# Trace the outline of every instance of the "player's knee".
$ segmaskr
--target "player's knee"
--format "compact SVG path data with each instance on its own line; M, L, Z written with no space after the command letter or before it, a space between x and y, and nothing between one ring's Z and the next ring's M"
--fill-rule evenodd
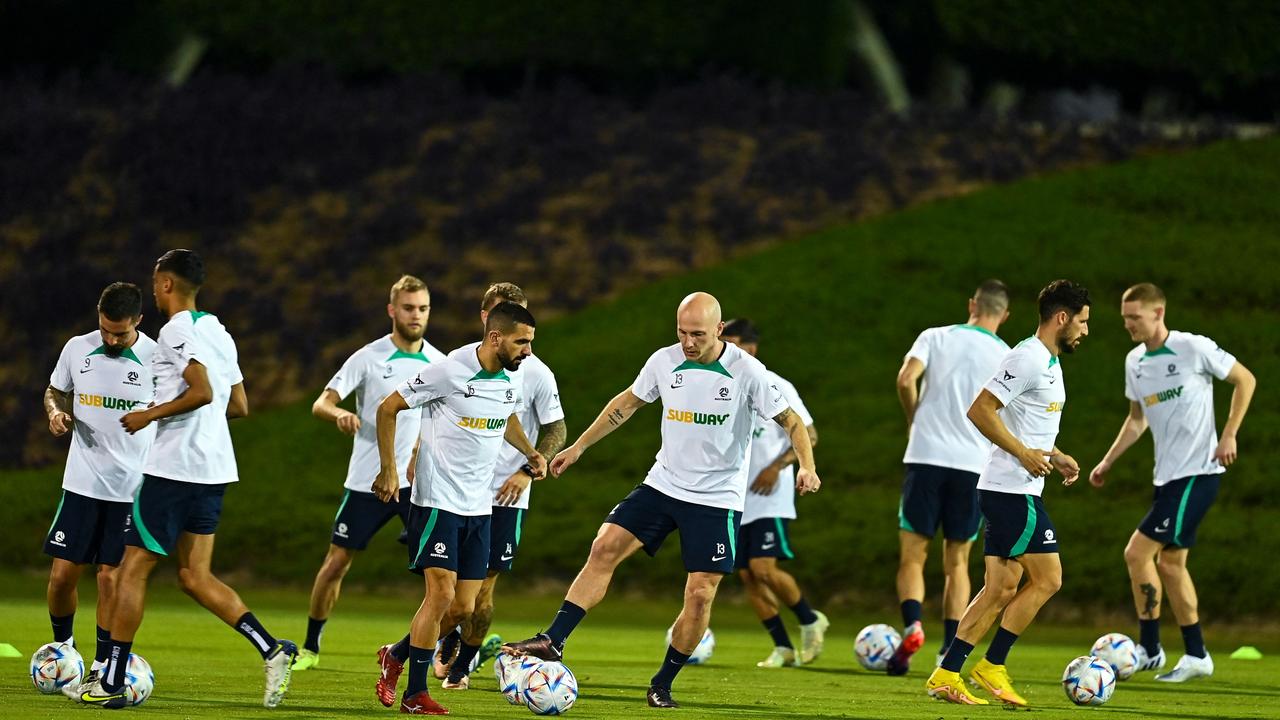
M179 586L183 592L193 597L197 595L205 588L212 578L212 574L206 571L197 570L189 568L179 568L178 575Z
M49 587L50 591L58 594L73 592L76 587L78 576L75 566L69 564L59 563L52 567L49 578Z
M1123 555L1127 566L1131 568L1137 568L1151 563L1153 559L1150 555L1133 544L1134 543L1130 543L1125 547Z
M709 612L716 593L716 587L709 583L692 583L686 588L685 597L685 608L698 616Z
M1062 578L1060 573L1045 576L1036 580L1036 584L1042 594L1047 598L1055 594L1061 589L1062 583Z
M588 561L590 563L612 567L616 566L621 557L621 551L611 539L602 534L593 541L590 551Z
M351 562L349 557L330 555L326 559L322 566L319 574L322 580L330 582L336 582L342 580L350 568Z
M1161 576L1175 576L1180 574L1185 571L1185 565L1183 559L1180 555L1175 555L1168 553L1161 553L1156 562L1157 569Z
M109 570L105 567L99 569L96 579L97 586L100 595L109 595L114 593L118 581L117 574L114 568Z
M776 567L773 563L752 561L750 569L751 574L756 582L768 586L776 579Z

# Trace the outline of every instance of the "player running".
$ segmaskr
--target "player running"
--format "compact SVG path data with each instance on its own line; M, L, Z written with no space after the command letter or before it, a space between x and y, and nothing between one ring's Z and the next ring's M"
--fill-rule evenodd
M339 431L355 437L344 486L346 490L335 515L329 550L316 576L311 593L307 635L293 670L305 670L318 664L322 631L338 599L342 581L357 553L365 549L374 535L395 516L407 527L410 483L401 477L399 495L393 504L382 503L372 492L372 485L380 469L374 420L379 403L400 384L414 376L426 365L442 360L445 355L423 339L430 313L430 296L426 284L416 277L404 275L391 287L387 313L391 320L391 333L362 347L347 359L312 406L313 416L334 423ZM418 437L421 412L406 412L398 418L395 446L397 466L408 468ZM338 406L353 391L356 395L354 413Z
M887 665L888 675L902 675L908 672L910 657L923 646L922 604L925 593L924 568L930 542L941 525L944 538L943 638L938 661L955 635L961 615L970 599L969 554L980 524L977 483L992 445L965 416L970 406L1010 348L995 334L1008 317L1008 290L1000 280L984 281L968 302L968 322L923 330L909 350L897 377L897 392L909 427L909 440L903 461L906 469L898 515L900 559L896 581L904 628L901 643Z
M1009 351L968 411L968 417L994 445L978 482L980 507L985 521L985 583L961 617L959 628L941 663L926 681L928 695L958 704L989 704L969 692L959 673L972 650L1000 615L1000 625L985 655L969 676L973 682L1006 704L1023 707L1028 703L1013 688L1004 663L1013 644L1029 625L1042 605L1060 588L1062 574L1056 532L1041 499L1045 477L1055 468L1064 476L1063 485L1072 485L1080 474L1077 461L1054 446L1066 398L1060 355L1072 353L1088 331L1090 300L1088 290L1068 280L1056 280L1042 290L1038 300L1040 322L1036 333ZM1024 572L1029 580L1019 589Z
M62 350L43 397L51 433L56 437L72 434L62 485L62 496L45 541L44 552L53 557L47 596L54 641L74 643L73 630L79 578L87 565L97 563L97 641L94 659L82 683L67 686L67 693L78 699L81 685L86 690L96 683L109 649L110 620L119 563L124 553L124 528L154 434L153 427L131 435L120 426L120 417L134 408L149 405L154 395L150 364L156 342L137 329L142 317L142 292L135 284L116 282L103 289L97 306L98 330L71 338Z
M134 637L141 623L148 577L162 558L176 554L179 581L184 592L244 636L263 657L265 673L264 706L276 707L287 691L297 647L292 641L275 639L251 613L234 590L212 574L210 564L223 496L228 486L239 479L227 420L249 414L235 343L216 316L196 309L196 297L205 279L204 263L196 253L182 249L166 252L156 263L152 283L157 306L169 319L160 332L152 363L156 400L153 406L124 415L119 421L131 435L156 422L155 439L145 464L143 481L125 529L126 550L120 570L110 630L110 654L99 683L81 694L84 702L114 709L125 706L124 676Z
M526 466L526 458L512 445L503 445L494 469L488 571L477 596L474 611L443 639L435 658L435 673L445 689L468 689L471 666L482 664L495 654L502 642L498 635L488 636L494 609L493 593L500 574L510 571L521 541L523 521L529 505L530 485L533 478ZM563 448L566 438L566 428L556 379L550 368L535 355L529 355L520 365L524 397L523 409L520 413L521 425L541 456L549 461ZM500 302L511 302L527 308L527 297L520 287L511 283L495 283L483 295L480 314L482 325L487 323L488 312ZM473 354L480 343L473 343L451 351L450 357Z
M1150 426L1155 446L1154 497L1151 508L1135 530L1124 552L1140 626L1139 671L1162 669L1166 657L1159 640L1160 608L1164 590L1181 629L1186 652L1170 672L1155 676L1157 681L1180 682L1213 675L1213 660L1205 648L1199 620L1196 591L1187 566L1189 550L1195 543L1196 531L1217 495L1221 474L1237 459L1236 438L1257 384L1251 372L1209 338L1166 328L1166 295L1153 284L1143 282L1126 290L1122 297L1122 315L1131 338L1139 343L1125 359L1125 392L1131 407L1116 440L1088 477L1095 487L1102 487L1113 464ZM1216 435L1213 399L1214 377L1234 385L1229 414L1220 439Z
M706 631L718 583L734 568L736 539L747 485L748 453L754 425L751 413L774 420L785 428L800 462L795 485L803 495L820 487L807 430L799 415L789 407L781 390L770 385L764 365L740 349L718 338L723 329L720 306L713 296L699 292L685 297L677 310L678 343L652 353L632 385L612 399L575 443L558 454L551 465L555 475L563 474L587 449L627 421L641 406L662 399L662 446L645 480L610 512L594 541L588 558L548 630L525 641L504 645L504 652L559 661L566 639L588 611L603 599L616 566L641 547L654 556L669 533L679 530L687 579L682 610L674 625L671 644L659 671L651 680L646 702L653 707L679 707L671 695L671 684Z
M386 397L377 409L377 438L381 469L372 490L384 502L394 502L398 496L400 475L395 450L398 414L412 408L426 408L421 426L421 445L411 501L409 532L410 569L425 576L425 597L413 620L408 638L378 650L382 671L375 690L385 707L393 704L396 683L405 660L409 661L408 683L399 710L409 714L448 714L428 693L427 678L441 627L451 628L471 613L488 568L494 466L505 441L519 449L533 478L543 477L547 463L525 436L519 417L525 399L519 367L531 354L535 325L533 316L518 304L503 301L487 313L484 339L471 353L462 353L429 365Z
M795 558L788 536L788 523L796 518L794 466L797 456L782 428L769 420L755 416L747 478L750 482L746 496L737 541L738 552L735 564L753 608L773 641L774 649L767 658L757 663L757 667L768 668L795 666L813 662L821 652L829 621L824 614L811 608L792 575L779 567L778 560ZM757 357L759 334L753 323L745 318L725 323L720 339L735 345L753 357ZM766 370L767 381L782 391L789 407L798 415L805 426L812 446L817 445L817 432L812 418L793 385L772 371ZM779 601L792 609L801 625L801 650L797 653L788 635L779 612Z

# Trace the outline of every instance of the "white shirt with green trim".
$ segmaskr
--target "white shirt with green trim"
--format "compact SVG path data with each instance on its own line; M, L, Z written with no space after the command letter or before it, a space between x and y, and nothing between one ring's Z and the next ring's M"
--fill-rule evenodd
M679 343L660 349L650 356L631 387L634 394L647 403L662 399L661 437L662 445L643 483L673 498L702 505L742 512L746 491L749 453L754 426L753 415L770 420L789 406L781 389L770 382L764 365L731 343L727 343L719 359L704 365L686 359Z
M356 414L360 421L360 428L355 435L344 487L353 491L370 493L380 469L380 459L377 446L376 421L378 405L402 383L416 375L425 365L441 361L446 356L424 339L418 352L410 353L400 350L388 335L365 345L348 358L326 386L342 399L355 392ZM405 473L420 432L421 411L414 410L398 413L395 446L397 468ZM402 489L410 486L403 474L399 481Z
M918 402L909 434L909 439L903 462L949 468L977 474L982 472L990 454L991 444L967 418L968 410L1009 349L1004 341L986 329L968 324L958 324L927 329L920 334L906 356L920 361L925 367Z
M449 357L430 365L399 386L398 391L411 408L425 408L421 425L421 441L411 500L417 506L437 508L463 516L491 515L493 495L491 488L495 465L505 440L504 436L509 416L523 411L522 373L502 370L492 374L481 367L475 352Z
M524 359L516 372L521 376L524 396L523 408L519 415L520 422L531 444L536 446L542 426L564 419L556 378L550 368L536 356L532 355ZM504 442L495 465L492 488L494 495L521 466L527 463L527 458L513 446ZM449 357L468 354L473 356L480 343L474 342L451 351ZM511 507L519 509L528 509L532 482Z
M785 430L776 422L753 414L753 438L751 443L749 469L747 475L747 490L741 521L743 525L762 518L795 518L795 464L789 464L779 472L777 482L771 494L761 495L750 492L750 487L762 470L791 448L791 440ZM781 390L787 404L800 418L805 427L813 425L814 421L793 384L771 371L766 370L767 381Z
M1037 337L1033 336L1021 342L1005 355L994 375L984 386L1005 406L998 412L1006 427L1024 446L1049 451L1054 447L1066 398L1064 379L1059 361ZM979 478L977 489L1017 494L1042 495L1045 478L1033 476L1024 469L1019 459L993 444L988 461Z
M189 387L182 375L193 360L205 367L212 390L213 401L192 411L157 421L156 437L143 470L146 474L177 481L199 484L224 484L238 481L238 471L227 420L226 411L232 387L243 381L234 340L215 315L197 311L183 311L174 314L161 329L152 361L156 404L168 402L176 398Z
M119 423L125 413L148 406L155 395L150 362L157 343L140 331L134 344L116 357L109 356L98 330L69 339L62 350L49 382L54 389L70 395L70 410L73 418L71 443L64 472L62 487L70 492L104 501L131 502L142 479L143 464L155 436L155 427L150 425L132 436Z
M1125 363L1125 394L1128 399L1141 404L1153 437L1155 449L1154 484L1159 487L1180 478L1226 472L1213 456L1218 442L1213 401L1213 378L1225 379L1236 363L1236 358L1207 337L1171 330L1164 346L1148 353L1144 345L1139 345L1127 355Z

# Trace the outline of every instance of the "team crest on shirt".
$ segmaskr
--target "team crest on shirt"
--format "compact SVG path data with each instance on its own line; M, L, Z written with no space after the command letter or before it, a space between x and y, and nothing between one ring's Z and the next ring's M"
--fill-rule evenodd
M514 397L513 390L509 389L505 392L505 403L514 403Z
M138 381L140 376L138 372L134 371L130 371L127 375L127 379L123 382L123 384L139 387L142 385Z
M1166 377L1171 377L1179 374L1176 363L1169 363L1167 366L1167 372Z
M717 395L713 400L722 401L731 401L730 391L728 387L726 386L719 389Z

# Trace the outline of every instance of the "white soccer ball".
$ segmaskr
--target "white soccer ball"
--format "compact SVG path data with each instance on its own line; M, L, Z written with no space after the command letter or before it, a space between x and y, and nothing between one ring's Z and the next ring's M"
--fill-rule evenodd
M559 715L568 711L574 704L578 696L578 688L575 676L566 666L559 662L549 661L541 663L522 675L520 682L521 693L525 705L536 715Z
M62 692L64 688L78 684L84 674L83 658L70 643L49 643L42 646L33 654L30 664L30 671L32 682L41 693L50 694Z
M527 673L542 663L540 659L530 656L516 656L500 653L494 658L494 671L499 690L511 705L517 705L524 704L524 698L521 691L521 683Z
M854 653L857 660L864 669L875 671L882 671L886 669L889 660L893 655L901 642L901 637L898 631L890 625L884 624L873 624L865 627L857 634L854 647Z
M704 631L703 637L695 647L686 664L694 665L705 664L710 660L715 648L715 638L713 633L709 628ZM674 626L667 629L665 638L667 646L670 646L672 641Z
M1090 654L1103 660L1110 664L1118 681L1128 680L1136 671L1138 663L1137 648L1132 639L1122 633L1109 633L1098 638L1091 648Z
M1065 669L1062 680L1064 690L1068 698L1077 705L1088 706L1102 705L1108 701L1114 692L1116 681L1116 675L1109 663L1095 656L1080 656L1071 661Z
M129 657L125 672L125 681L124 690L126 698L131 706L142 705L150 696L154 688L154 674L148 662L139 655L131 653Z

